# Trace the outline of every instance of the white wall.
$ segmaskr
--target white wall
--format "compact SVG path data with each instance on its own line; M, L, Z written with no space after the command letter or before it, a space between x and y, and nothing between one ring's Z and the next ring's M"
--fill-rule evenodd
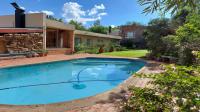
M26 14L25 18L26 18L25 24L27 25L24 25L28 28L41 28L45 26L45 22L46 16L44 13L34 13L32 14ZM15 27L15 16L13 15L7 15L5 16L0 16L0 27L13 28Z
M43 13L34 13L32 14L26 14L26 27L29 28L40 28L44 27L45 23L44 24L46 17L47 16Z
M11 26L11 28L14 27L15 27L15 19L14 15L7 15L5 16L0 16L0 27L4 27L8 28L6 27L10 28Z

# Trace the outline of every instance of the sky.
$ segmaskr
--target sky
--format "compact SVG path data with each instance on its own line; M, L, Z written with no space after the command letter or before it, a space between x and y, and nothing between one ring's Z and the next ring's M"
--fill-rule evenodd
M160 17L158 13L149 14L147 15L142 13L143 8L144 10L144 6L140 6L137 2L137 0L0 0L0 15L7 15L14 14L14 8L9 4L12 2L17 2L20 7L25 9L27 14L28 13L33 13L42 12L53 16L57 18L61 18L66 22L70 21L71 20L75 20L82 23L86 26L91 26L96 20L100 20L102 25L108 26L112 25L113 26L117 26L125 24L130 21L138 22L145 25L152 19ZM168 14L167 17L171 17Z

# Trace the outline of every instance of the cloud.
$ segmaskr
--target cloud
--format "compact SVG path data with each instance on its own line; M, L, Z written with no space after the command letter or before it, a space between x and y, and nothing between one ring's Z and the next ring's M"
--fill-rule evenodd
M96 5L92 8L89 10L84 10L82 9L82 5L79 4L75 2L68 2L63 5L63 11L62 16L66 22L70 22L68 21L73 20L80 22L84 24L88 22L94 21L102 19L102 16L108 15L107 14L105 11L104 13L105 7L103 4L97 5Z
M48 15L53 16L55 14L51 11L43 10L44 11L40 11Z
M109 25L112 27L110 28L115 28L117 26L113 25Z
M107 13L103 12L104 13L99 13L98 16L101 16L99 17L107 15Z
M66 19L64 20L67 21L67 22L73 19L73 20L77 20L81 18L81 17L86 15L86 12L81 9L82 6L77 3L73 2L68 2L70 3L65 3L63 7L63 12L62 17Z
M27 13L40 13L42 12L36 11L30 11Z
M97 14L99 10L105 10L105 6L102 4L98 5L96 5L90 10L88 15L91 15L89 16Z
M25 10L25 7L20 6L21 9Z
M53 16L55 14L51 11L44 10L42 11L30 11L27 13L45 13L47 15Z

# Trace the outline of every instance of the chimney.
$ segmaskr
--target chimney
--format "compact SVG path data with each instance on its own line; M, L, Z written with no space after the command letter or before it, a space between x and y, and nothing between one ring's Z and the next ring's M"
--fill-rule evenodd
M25 12L24 14L25 11L21 8L19 7L17 3L14 2L10 4L15 8L15 27L18 28L25 28Z
M109 34L113 33L112 32L112 28L113 27L109 26Z

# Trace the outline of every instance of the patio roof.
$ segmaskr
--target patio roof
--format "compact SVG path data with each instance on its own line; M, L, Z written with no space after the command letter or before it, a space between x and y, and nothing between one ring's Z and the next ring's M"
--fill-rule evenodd
M0 33L41 33L44 31L42 29L30 28L0 28Z

